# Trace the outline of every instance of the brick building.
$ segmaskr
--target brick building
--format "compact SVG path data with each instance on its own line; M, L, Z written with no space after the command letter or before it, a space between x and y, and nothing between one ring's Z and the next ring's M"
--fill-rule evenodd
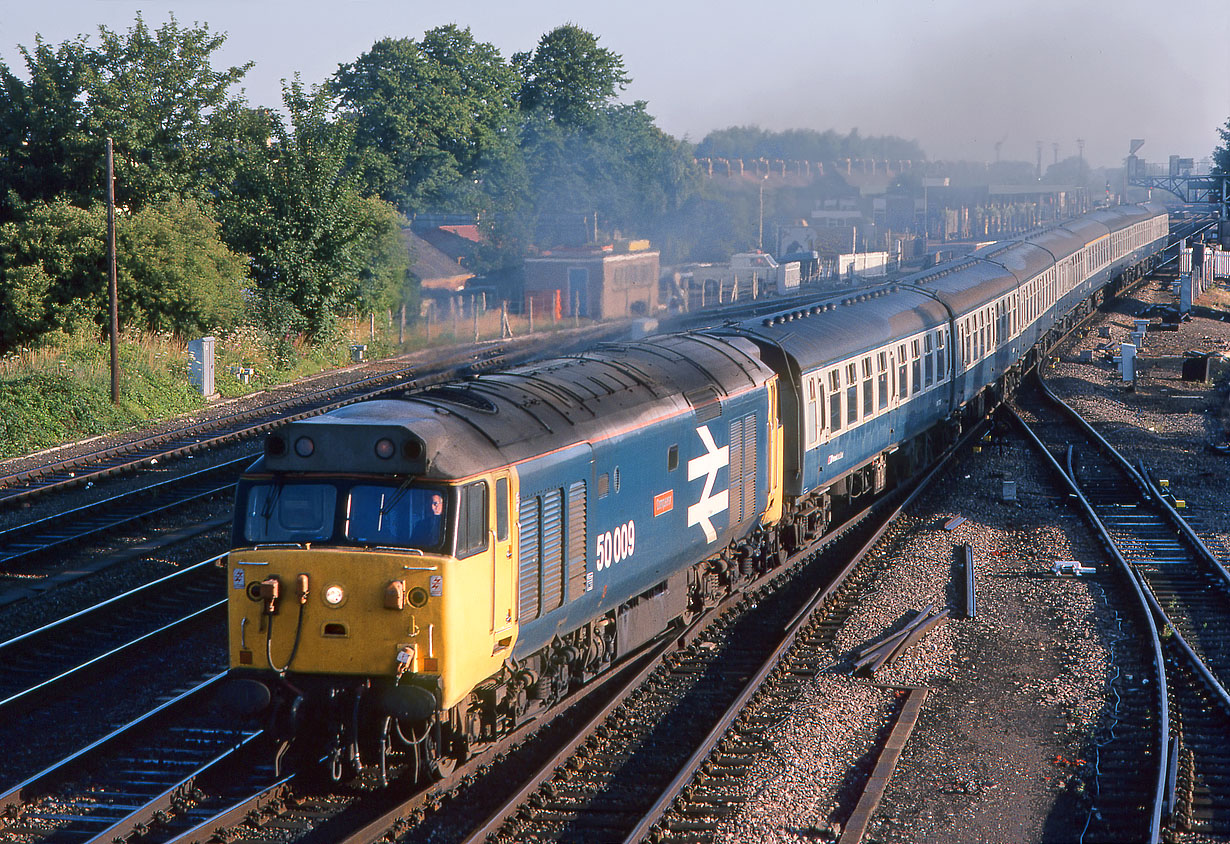
M631 240L609 245L554 249L525 261L525 307L532 303L535 314L563 316L576 315L598 320L652 315L658 308L659 252L650 249L648 240Z

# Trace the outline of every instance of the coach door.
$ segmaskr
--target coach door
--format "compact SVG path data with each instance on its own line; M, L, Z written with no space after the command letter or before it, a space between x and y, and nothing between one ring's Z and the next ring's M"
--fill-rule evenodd
M514 517L512 502L516 500L514 485L515 478L509 473L505 472L494 475L494 491L493 568L492 585L493 589L492 632L497 635L513 627L516 603L515 585L516 581L516 561L513 550L513 531L511 527Z
M897 361L898 355L896 347L890 346L887 351L879 354L887 356L887 409L896 409L900 403L898 384L898 379L900 375Z

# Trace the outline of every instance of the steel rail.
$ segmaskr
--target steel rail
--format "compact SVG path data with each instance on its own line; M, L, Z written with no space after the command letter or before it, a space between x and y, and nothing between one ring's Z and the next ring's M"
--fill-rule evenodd
M234 757L243 749L263 736L263 732L257 731L243 736L236 744L198 765L196 769L148 799L146 803L136 808L101 832L87 839L87 844L108 844L125 839L160 816L172 810L177 796L191 789L198 780Z
M108 615L123 610L124 606L147 600L149 596L185 580L206 575L215 564L227 555L218 555L15 637L0 644L0 661L11 667L21 664L21 649L37 649L41 640L48 643L59 644L72 635L71 628L96 618L105 620ZM198 608L172 621L92 656L72 667L53 670L58 672L0 700L0 709L11 706L37 692L45 691L91 667L95 667L159 636L165 635L198 620L208 613L221 609L227 602L223 599Z
M159 637L178 630L199 620L207 614L225 608L227 601L223 599L200 609L118 646L76 665L6 698L0 700L0 708L12 705L27 698L31 695L48 689L78 674L88 668L98 666L129 652L138 646Z
M537 719L539 727L552 720L587 696L601 689L605 690L623 674L644 659L650 662L635 671L635 682L622 683L611 701L601 708L606 715L616 708L658 668L668 656L691 643L716 619L745 599L747 592L741 592L731 596L700 614L681 630L670 632L629 658L623 665L612 669L576 694L562 701ZM499 828L537 787L557 769L603 720L605 716L592 719L569 743L571 749L558 752L531 777L515 798L507 799L503 807L492 814L464 839L469 842L481 841ZM380 839L396 822L440 793L444 789L429 789L416 795L357 830L330 840L330 844L366 844ZM864 509L837 527L796 550L781 566L749 584L749 590L762 587L802 561L826 547L865 519L875 506ZM519 730L454 771L451 780L459 780L473 773L479 763L485 764L489 756L505 752L527 736Z
M236 481L212 482L203 489L194 488L203 480L202 476L240 469L260 455L252 454L179 477L171 479L0 531L0 565L10 566L17 561L62 546L121 528L181 506L232 491ZM143 499L167 494L176 495L173 500L160 501L157 505L141 504ZM190 487L189 495L179 495L174 491L185 486ZM112 516L106 516L106 510L122 510ZM135 512L127 508L139 507Z
M1150 816L1148 844L1160 844L1162 807L1166 796L1168 746L1170 742L1170 721L1165 662L1160 637L1150 606L1151 593L1144 588L1137 573L1117 549L1106 526L1098 516L1074 479L1062 467L1022 417L1010 405L1004 405L1014 420L1041 453L1056 474L1061 477L1073 497L1079 501L1082 511L1102 540L1104 545L1125 574L1139 602L1143 617L1147 624L1154 656L1154 665L1157 676L1159 719L1157 757L1159 762Z
M1038 372L1037 380L1047 396L1062 408L1077 425L1081 427L1103 452L1123 470L1138 488L1142 497L1155 503L1167 517L1174 528L1185 537L1199 556L1218 571L1226 583L1230 586L1230 574L1176 509L1155 492L1152 484L1132 464L1129 460L1112 445L1080 414L1055 393Z
M210 677L171 699L166 701L79 750L14 786L0 795L0 811L19 806L40 796L64 772L73 766L81 764L95 758L132 732L154 719L188 703L195 697L211 689L227 675L223 672Z
M954 455L981 433L985 425L985 419L957 442L916 484L907 497L898 504L874 533L852 556L830 583L814 591L804 603L804 607L786 624L783 639L719 719L707 737L677 773L634 828L623 840L625 844L634 844L643 840L651 828L666 812L729 730L730 726L791 649L800 633L808 624L812 616L849 577L902 512L920 496L942 469L946 468Z

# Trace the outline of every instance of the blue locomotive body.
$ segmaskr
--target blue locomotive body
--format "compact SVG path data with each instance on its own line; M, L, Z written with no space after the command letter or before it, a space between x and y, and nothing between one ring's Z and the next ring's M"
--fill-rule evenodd
M405 731L431 740L414 751L442 770L479 744L505 735L683 617L731 596L827 528L835 508L913 476L1017 381L1103 288L1147 269L1167 242L1168 215L1158 206L1126 206L1102 211L895 281L708 331L661 335L354 406L278 429L238 487L231 570L230 663L233 675L276 724L302 711L362 713L331 725L333 759L355 758L371 723L385 724L379 752ZM419 530L432 517L442 519L443 533ZM297 623L275 622L279 612L297 613Z

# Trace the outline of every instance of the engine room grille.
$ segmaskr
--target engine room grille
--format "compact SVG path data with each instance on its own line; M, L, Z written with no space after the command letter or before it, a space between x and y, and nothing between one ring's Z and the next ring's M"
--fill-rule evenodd
M729 444L729 459L730 481L728 506L731 526L733 526L754 515L756 506L757 417L754 413L731 422Z
M585 592L587 587L586 568L586 553L588 546L586 535L586 519L587 513L586 484L583 480L571 485L568 491L567 559L568 575L568 600L575 600Z

